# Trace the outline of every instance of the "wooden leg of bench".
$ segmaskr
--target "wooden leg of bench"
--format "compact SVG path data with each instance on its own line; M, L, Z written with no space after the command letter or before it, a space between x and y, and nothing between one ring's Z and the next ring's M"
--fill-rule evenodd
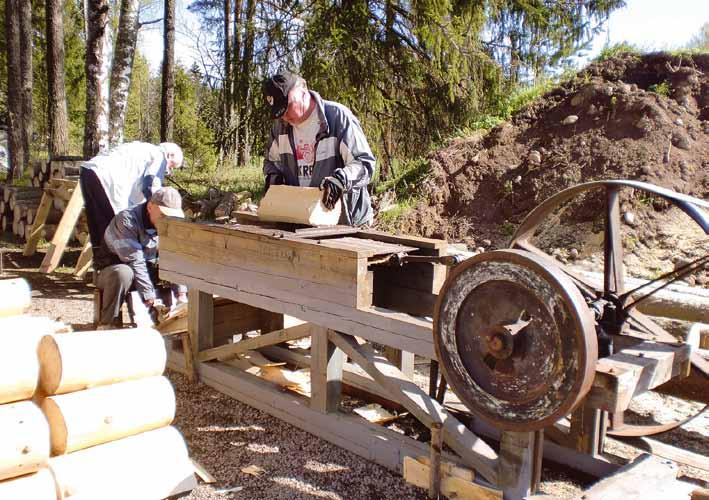
M193 353L192 348L192 343L188 333L186 332L180 335L182 344L183 353L185 361L186 374L190 382L194 382L196 378L195 376L194 363Z

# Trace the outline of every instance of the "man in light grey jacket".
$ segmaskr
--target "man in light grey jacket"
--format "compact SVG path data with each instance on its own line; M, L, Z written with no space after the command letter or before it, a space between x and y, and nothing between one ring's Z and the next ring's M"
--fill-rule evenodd
M155 222L163 216L184 217L181 207L181 197L175 189L170 187L163 187L154 192L147 202L119 212L107 227L101 245L103 251L94 260L94 264L98 271L97 285L103 292L99 325L99 329L120 327L121 323L120 312L127 293L133 288L137 291L146 307L152 307L157 297L156 286L158 279L158 235ZM186 288L182 286L174 286L178 302L186 301Z
M373 212L367 187L374 173L375 159L358 120L348 108L341 104L322 99L318 93L309 90L304 79L290 72L282 72L267 79L263 85L264 96L270 107L274 120L264 162L264 174L266 178L266 190L272 184L283 184L295 186L318 187L323 190L323 204L331 210L339 199L343 198L343 208L340 223L355 226L372 224Z

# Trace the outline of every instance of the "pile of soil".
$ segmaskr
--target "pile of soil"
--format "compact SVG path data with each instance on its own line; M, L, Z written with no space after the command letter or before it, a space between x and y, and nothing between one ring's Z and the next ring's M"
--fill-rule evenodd
M553 89L489 133L460 139L430 156L431 173L422 186L423 200L402 219L401 231L462 242L473 248L506 246L515 228L533 208L548 197L572 185L600 179L628 179L644 181L700 198L707 198L709 191L709 54L676 56L663 53L640 55L625 53L590 65L571 80ZM628 189L622 191L622 212L633 214L625 218L624 237L627 241L645 243L654 238L673 239L676 215L662 200ZM598 234L603 228L604 196L599 192L573 203L557 221L543 246L555 250L583 247L583 242L571 242L581 234ZM704 241L703 253L709 252L704 235L687 217L682 231L693 225L685 254L661 255L650 274L665 271L680 260L696 255L696 238ZM563 230L573 224L586 224L582 230Z

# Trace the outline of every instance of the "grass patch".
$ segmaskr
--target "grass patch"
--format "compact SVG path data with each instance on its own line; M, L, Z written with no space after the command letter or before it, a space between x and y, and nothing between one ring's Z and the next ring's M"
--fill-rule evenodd
M654 92L665 97L669 97L671 89L670 84L667 80L660 83L651 85L648 88L649 91Z
M393 175L391 179L384 181L380 181L377 174L372 183L374 193L378 195L390 190L394 190L397 200L401 201L413 197L417 194L419 185L423 181L430 171L430 165L427 159L422 158L418 158L413 160L403 162L397 161L393 163L391 171Z
M619 43L605 46L595 60L596 61L601 62L623 54L629 54L640 57L641 50L628 42L621 42Z

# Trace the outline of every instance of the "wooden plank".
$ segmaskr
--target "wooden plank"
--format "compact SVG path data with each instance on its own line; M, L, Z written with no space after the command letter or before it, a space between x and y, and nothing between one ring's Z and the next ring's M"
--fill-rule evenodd
M271 280L261 274L237 270L201 259L197 261L161 249L160 275L162 279L191 286L256 307L296 317L313 323L407 351L432 359L436 357L433 342L431 321L380 308L355 309L320 300L309 296L296 286L292 292L273 288Z
M253 350L262 347L276 344L308 336L311 334L311 324L305 324L272 332L243 340L235 343L212 348L199 352L197 359L202 362L210 361L220 358L226 359L249 350Z
M502 500L502 491L477 484L471 481L452 475L447 472L443 471L441 480L440 493L447 498L454 498L488 500ZM404 470L403 475L405 480L413 485L421 488L428 489L429 478L431 473L429 465L423 463L411 457L404 457Z
M311 407L324 413L335 412L339 407L342 385L344 353L328 339L328 329L315 325L309 325L312 334L310 371L311 375Z
M359 231L358 236L369 239L397 244L409 245L433 251L437 252L430 255L442 255L445 250L447 250L448 244L445 240L433 239L407 235L394 235L380 231L374 230Z
M80 189L75 189L70 198L61 220L57 226L54 236L40 267L40 272L45 273L53 272L59 264L62 256L70 238L72 237L74 229L83 209L83 198Z
M264 221L273 221L300 224L332 226L337 224L340 218L342 202L338 200L334 207L329 210L322 203L322 191L316 187L304 187L284 185L275 185L270 187L260 203L258 211L258 219Z
M330 330L330 338L349 358L363 369L376 381L393 394L398 394L400 403L404 406L420 421L428 427L435 422L443 424L444 439L447 445L490 482L496 483L498 475L496 468L497 455L486 443L472 433L440 404L429 396L413 382L405 377L400 370L383 357L375 354L369 345L360 346L353 337Z
M218 362L218 364L201 364L202 382L227 395L278 418L360 456L399 473L403 473L403 461L405 457L416 457L428 454L427 445L375 424L370 423L360 417L338 413L324 414L309 407L306 399L291 392L284 392L258 377ZM180 356L170 352L169 359L170 368L180 370L184 365ZM460 459L449 453L443 453L444 459L457 464L461 463Z
M413 252L419 248L411 246L378 241L369 239L344 236L337 238L331 238L320 240L320 245L330 248L345 249L349 249L355 251L361 256L372 257L382 255Z
M50 195L44 192L37 210L29 238L28 238L23 251L23 256L29 256L34 255L51 207L53 201Z
M281 249L284 257L280 258L256 251L245 252L239 249L223 249L193 241L188 241L160 236L161 263L166 254L178 255L190 264L205 263L222 266L234 274L249 274L252 280L237 283L248 287L254 281L268 281L272 290L295 291L328 302L346 305L353 307L357 306L358 263L357 259L345 259L333 263L325 259L316 266L315 264L301 265L300 257L291 253L286 249Z
M643 454L627 465L622 468L615 474L595 484L585 491L583 496L584 500L621 500L678 498L674 496L666 496L668 483L674 483L678 470L677 464L648 454Z

